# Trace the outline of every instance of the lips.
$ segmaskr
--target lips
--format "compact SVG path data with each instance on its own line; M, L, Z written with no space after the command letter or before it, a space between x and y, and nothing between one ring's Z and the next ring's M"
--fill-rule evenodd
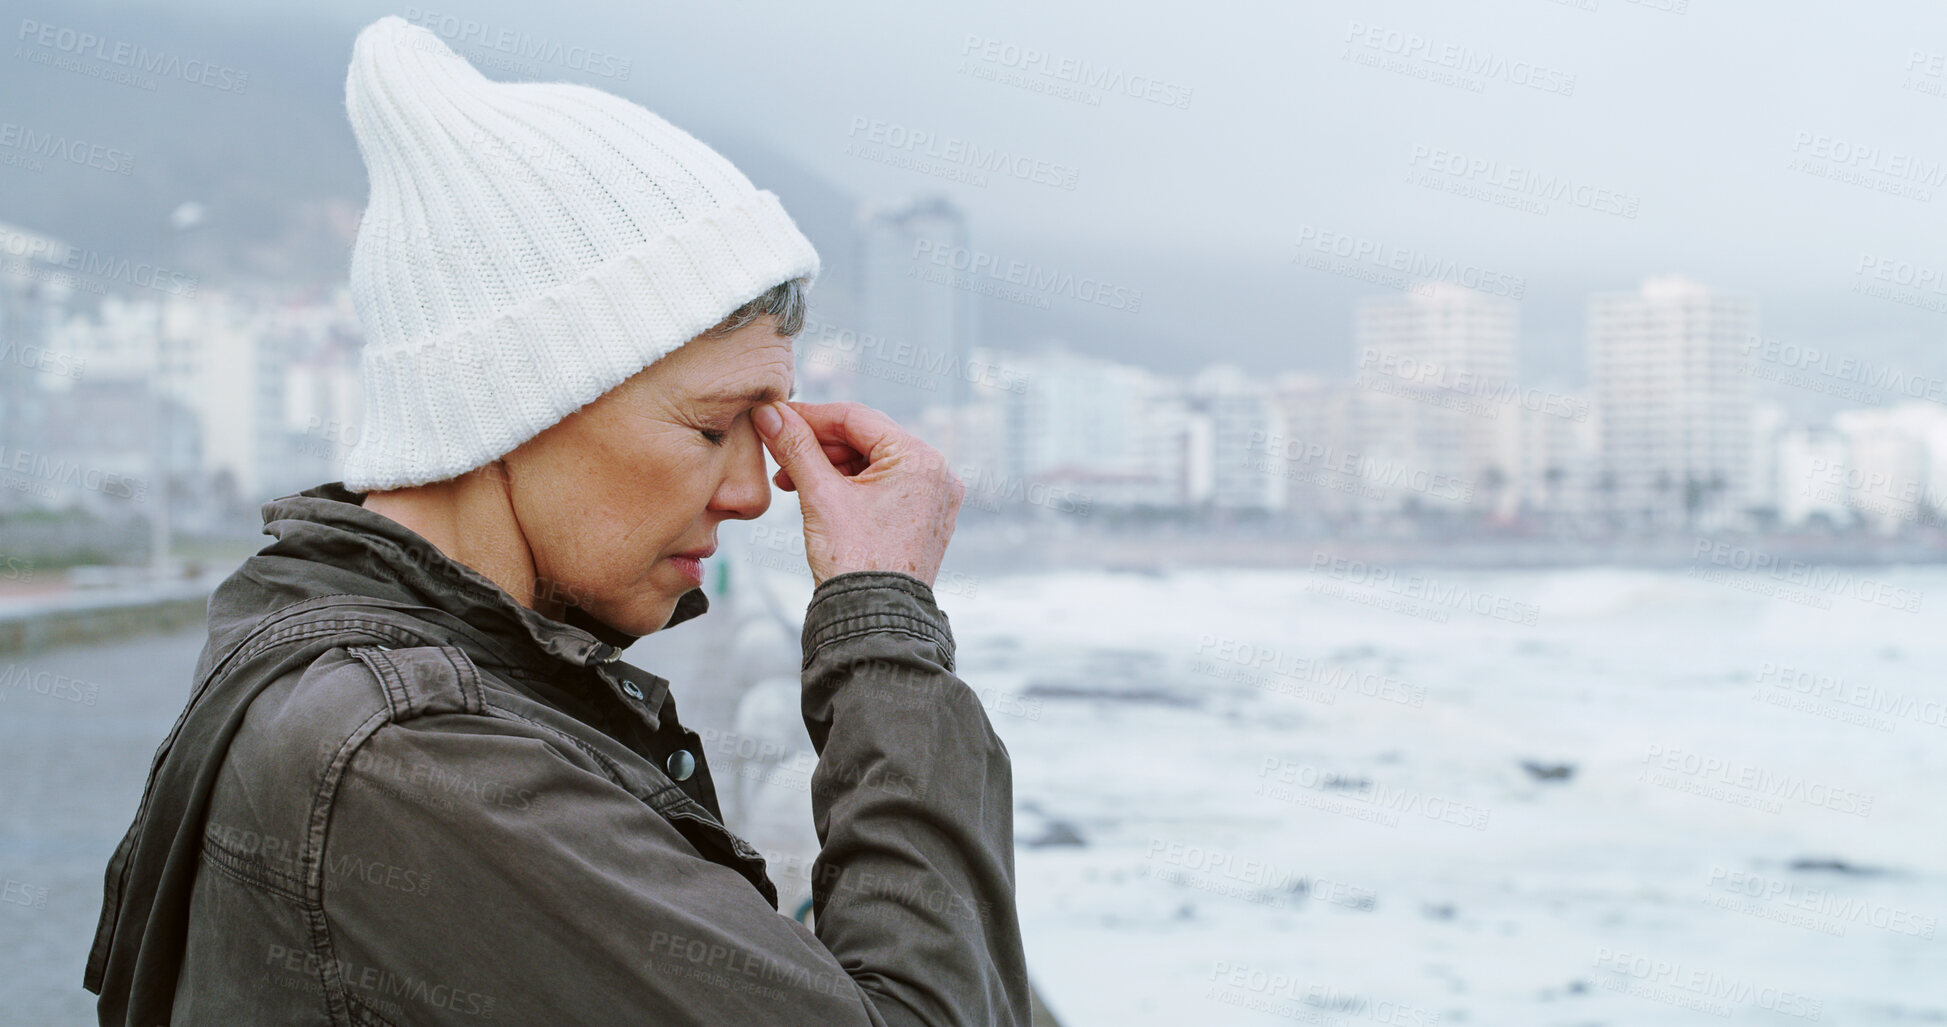
M706 559L716 552L716 544L671 555L699 560Z

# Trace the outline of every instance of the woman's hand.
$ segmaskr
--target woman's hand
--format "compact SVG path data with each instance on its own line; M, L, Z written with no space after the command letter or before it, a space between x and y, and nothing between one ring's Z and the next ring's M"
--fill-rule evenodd
M903 429L885 413L856 402L809 404L788 401L761 406L752 412L752 420L780 468L774 479L779 488L799 492L808 562L816 583L849 571L881 570L906 572L933 586L965 492L964 483L948 469L940 452Z

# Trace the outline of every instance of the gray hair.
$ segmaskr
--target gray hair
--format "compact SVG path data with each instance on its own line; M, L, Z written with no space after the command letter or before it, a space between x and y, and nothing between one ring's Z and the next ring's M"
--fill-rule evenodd
M761 317L770 316L776 320L776 335L791 338L802 332L807 309L806 278L794 278L781 283L741 306L717 324L701 334L700 338L716 338L731 334Z

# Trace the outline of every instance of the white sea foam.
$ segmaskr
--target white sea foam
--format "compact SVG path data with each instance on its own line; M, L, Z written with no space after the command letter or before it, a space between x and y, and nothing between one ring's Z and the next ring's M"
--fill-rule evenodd
M1214 569L1162 575L1067 572L985 579L975 594L946 600L969 683L1034 698L1036 682L1062 686L1029 717L992 711L1012 755L1023 826L1066 820L1087 844L1020 849L1020 894L1032 968L1066 1024L1451 1023L1716 1023L1732 1020L1888 1024L1947 1015L1946 939L1925 938L1947 914L1947 828L1938 793L1947 763L1945 664L1947 571L1904 568L1867 573L1927 597L1919 615L1842 600L1826 611L1668 572L1603 569L1512 572L1424 571L1439 588L1536 607L1531 626L1478 612L1425 585L1365 588L1358 600L1309 588L1328 574ZM1328 682L1314 660L1423 688L1420 705L1327 688L1334 701L1294 684ZM1780 673L1784 666L1857 684L1844 702L1805 700L1819 679ZM1194 694L1201 706L1170 705L1114 676ZM1882 874L1790 869L1795 859L1838 859ZM1522 761L1574 765L1568 781L1537 781ZM1375 604L1381 599L1450 609L1445 622ZM1726 885L1754 872L1781 890L1753 897Z

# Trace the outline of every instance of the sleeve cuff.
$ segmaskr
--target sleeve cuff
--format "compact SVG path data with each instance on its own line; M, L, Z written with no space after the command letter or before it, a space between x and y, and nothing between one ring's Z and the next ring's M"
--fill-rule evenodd
M876 632L890 631L933 643L939 650L944 668L954 670L954 642L946 615L937 605L933 591L923 580L905 572L869 570L846 572L827 579L815 588L803 623L803 666L808 667L821 649L844 640Z

